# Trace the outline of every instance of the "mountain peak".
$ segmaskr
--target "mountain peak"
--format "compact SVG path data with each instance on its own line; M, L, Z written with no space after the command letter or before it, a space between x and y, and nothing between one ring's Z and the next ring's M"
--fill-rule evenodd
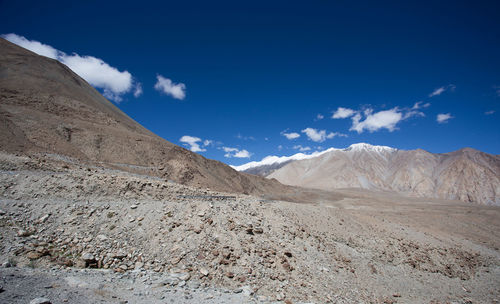
M372 151L381 152L385 151L392 152L398 150L396 149L391 147L385 146L372 145L367 143L357 143L349 146L348 148L344 149L344 151Z

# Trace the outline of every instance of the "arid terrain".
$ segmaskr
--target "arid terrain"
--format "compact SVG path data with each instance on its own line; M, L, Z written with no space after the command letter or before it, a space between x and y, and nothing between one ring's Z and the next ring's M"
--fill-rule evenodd
M288 186L275 180L238 172L221 162L210 160L164 140L140 126L62 64L0 40L0 303L370 303L497 303L500 299L500 207L458 201L404 196L381 189L346 188L329 191Z
M453 201L410 199L391 194L356 190L342 190L335 199L326 197L314 203L294 203L194 188L152 177L99 167L84 167L70 159L49 155L26 157L3 153L0 157L1 231L2 292L0 302L25 303L36 296L51 298L55 304L69 298L71 303L112 302L146 303L171 299L175 303L194 301L213 303L289 301L293 303L353 303L493 303L500 299L500 210L496 207L479 206ZM43 278L25 286L31 291L27 293L15 287L34 277ZM88 272L74 271L88 267Z

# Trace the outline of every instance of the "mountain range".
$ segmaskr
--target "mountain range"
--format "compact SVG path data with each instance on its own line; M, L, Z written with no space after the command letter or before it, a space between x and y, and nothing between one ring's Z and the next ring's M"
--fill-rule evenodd
M401 150L385 146L376 146L364 143L358 143L343 149L332 148L312 155L305 155L301 153L287 157L269 157L260 162L254 162L233 168L241 171L256 174L277 180L284 184L325 190L345 188L361 188L380 191L392 191L411 196L448 199L485 204L500 205L500 156L488 154L469 148L465 148L454 152L438 154L428 152L421 149L413 150Z

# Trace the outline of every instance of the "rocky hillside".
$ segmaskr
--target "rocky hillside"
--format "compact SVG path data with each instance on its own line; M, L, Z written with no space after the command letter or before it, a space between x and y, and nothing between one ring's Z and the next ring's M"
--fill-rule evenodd
M420 149L411 151L399 150L388 147L374 146L366 144L355 144L346 149L335 149L314 158L293 161L288 163L269 174L268 178L274 178L285 184L327 190L354 187L368 189L393 191L412 196L452 199L483 204L500 204L500 156L492 155L468 148L445 154L434 154ZM253 167L252 171L258 171L258 167Z
M261 194L283 194L288 188L275 181L238 172L223 163L208 159L171 143L157 136L144 128L121 111L81 78L60 62L38 55L0 38L0 150L11 152L30 154L37 153L49 153L67 156L86 162L101 163L111 167L138 173L158 176L184 184L231 192Z
M492 303L500 299L500 260L499 247L500 207L474 206L454 201L422 200L371 192L345 192L343 196L317 199L311 204L300 204L218 192L168 182L163 179L100 167L87 167L70 159L16 155L0 153L0 265L0 303L27 303L35 297L44 297L55 303L207 303ZM223 302L226 293L242 295ZM85 268L96 271L76 271ZM34 283L33 277L43 280Z

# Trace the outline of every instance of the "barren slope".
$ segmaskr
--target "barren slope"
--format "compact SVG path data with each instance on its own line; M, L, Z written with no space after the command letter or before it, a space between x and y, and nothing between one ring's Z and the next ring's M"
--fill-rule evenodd
M52 153L69 156L88 162L101 162L109 166L131 171L159 176L185 184L211 188L223 191L260 194L267 193L279 195L289 189L275 181L239 173L223 163L205 158L173 144L155 135L141 126L121 111L81 78L64 65L55 60L40 56L0 38L0 150L21 153Z
M317 199L312 205L260 199L252 196L221 193L176 184L157 178L98 167L87 168L71 160L17 156L0 153L0 264L10 262L19 266L12 271L0 267L0 283L6 291L0 293L0 303L29 303L27 296L46 296L56 303L66 298L71 303L114 303L127 300L131 303L165 303L202 303L196 300L196 295L216 287L238 292L249 291L257 295L230 300L225 303L275 303L286 299L294 303L494 303L500 299L500 208L432 199L405 198L394 194L355 190L343 190L343 197ZM94 271L74 272L69 268L100 268ZM215 292L216 299L204 303L224 303ZM78 289L72 288L75 281L83 281ZM45 280L33 285L33 277ZM62 278L55 282L50 277Z
M500 157L468 148L445 154L433 154L420 149L411 151L381 148L364 144L358 144L344 150L336 150L314 158L292 162L273 172L269 176L285 184L327 190L351 187L378 190L395 191L409 196L429 197L458 200L486 204L500 204Z

